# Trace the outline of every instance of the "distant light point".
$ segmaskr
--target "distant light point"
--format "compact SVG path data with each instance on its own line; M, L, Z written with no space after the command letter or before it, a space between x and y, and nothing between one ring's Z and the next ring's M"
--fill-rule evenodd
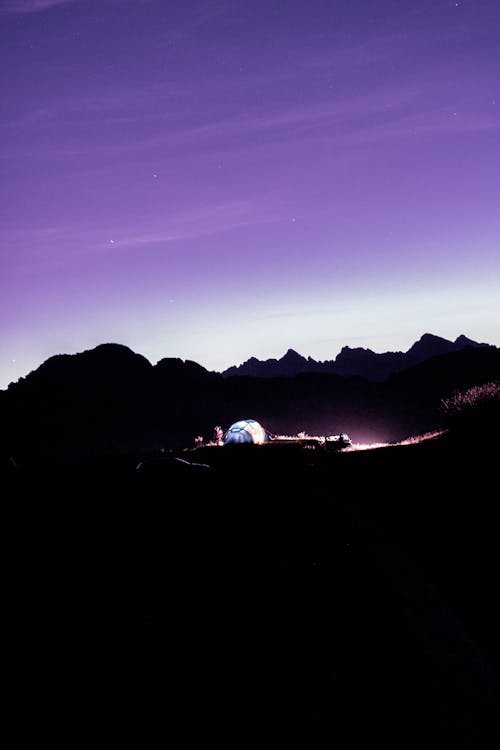
M114 239L111 239L109 240L110 244L114 244L115 240L114 242Z
M153 178L156 179L158 178L158 174L157 173L153 173Z

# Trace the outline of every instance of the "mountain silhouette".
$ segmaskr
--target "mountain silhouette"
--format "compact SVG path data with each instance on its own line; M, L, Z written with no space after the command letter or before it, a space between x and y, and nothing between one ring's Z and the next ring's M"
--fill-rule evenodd
M468 346L475 348L489 346L474 341L463 335L458 336L454 342L426 332L407 352L395 352L377 353L369 349L344 347L334 360L318 361L311 358L306 358L291 349L280 359L270 359L262 361L252 357L241 365L228 368L223 373L223 377L242 376L265 377L293 377L301 373L316 372L330 373L345 376L360 376L372 381L382 381L394 373L402 371L431 357L458 351Z
M209 440L216 425L228 426L238 419L248 416L258 419L272 434L294 434L302 430L315 434L348 433L355 442L374 441L392 441L439 427L443 421L440 401L456 390L500 378L500 350L493 346L464 348L425 360L381 382L318 371L289 376L290 366L299 366L303 359L293 351L288 351L280 377L225 377L189 360L163 359L155 365L126 347L114 344L106 344L78 354L54 356L24 378L0 392L1 448L3 454L14 458L51 456L64 457L146 451L190 446L198 434ZM423 356L420 347L413 356Z
M222 374L226 377L235 374L240 375L258 377L292 377L301 373L311 371L311 365L314 361L304 357L292 349L288 349L285 355L279 360L274 358L262 361L252 357L238 368L230 368Z

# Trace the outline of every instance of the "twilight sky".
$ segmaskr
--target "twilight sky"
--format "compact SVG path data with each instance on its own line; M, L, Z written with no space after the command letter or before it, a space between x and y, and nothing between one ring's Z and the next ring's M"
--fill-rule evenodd
M425 330L454 339L459 333L500 345L500 9L499 0L71 0L0 0L0 190L0 388L31 370L53 353L79 351L110 340L125 344L154 361L166 355L193 359L216 370L250 357L280 356L289 347L316 358L333 358L345 343L379 350L407 349Z

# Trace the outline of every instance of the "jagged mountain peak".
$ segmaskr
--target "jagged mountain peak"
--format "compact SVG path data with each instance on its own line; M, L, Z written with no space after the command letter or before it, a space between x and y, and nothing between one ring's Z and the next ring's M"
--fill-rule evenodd
M479 347L486 347L490 345L483 343L479 343L471 339L463 334L461 334L456 338L454 343L457 348L463 348L467 346L471 346L476 348Z
M307 361L305 357L300 354L295 350L291 348L289 348L285 354L281 359L280 361L284 361L285 360L289 361L293 360L302 361Z
M424 345L442 344L451 345L453 342L443 337L430 333L426 332L412 345L408 351L410 351L415 348Z
M376 354L372 350L368 348L358 347L351 347L346 345L342 347L339 353L336 358L337 360L349 356L362 356L365 354Z
M261 377L274 377L281 376L292 377L299 373L314 372L331 373L346 376L362 376L369 380L384 380L392 374L403 370L420 363L429 358L457 351L467 346L485 346L476 342L461 334L454 342L426 331L406 352L397 351L378 353L369 348L344 346L334 360L317 361L310 357L306 358L291 348L279 359L269 359L262 361L253 357L237 367L231 367L224 372L223 376L243 375Z

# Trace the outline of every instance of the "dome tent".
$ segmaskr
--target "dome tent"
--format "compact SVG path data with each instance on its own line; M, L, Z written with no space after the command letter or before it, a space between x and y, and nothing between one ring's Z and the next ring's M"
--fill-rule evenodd
M227 431L224 436L224 445L233 444L251 443L256 444L263 444L267 439L267 434L263 427L256 421L251 419L241 420L233 424Z

